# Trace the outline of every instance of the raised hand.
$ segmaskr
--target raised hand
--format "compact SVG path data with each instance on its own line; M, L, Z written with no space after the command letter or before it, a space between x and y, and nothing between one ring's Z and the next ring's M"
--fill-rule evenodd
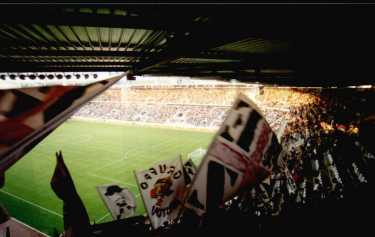
M2 188L4 186L5 182L5 176L4 172L0 171L0 188Z

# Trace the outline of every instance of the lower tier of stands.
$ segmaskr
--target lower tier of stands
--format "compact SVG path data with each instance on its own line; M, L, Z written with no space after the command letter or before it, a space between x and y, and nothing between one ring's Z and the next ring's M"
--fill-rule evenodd
M220 126L224 119L230 107L226 106L200 105L173 104L129 103L102 102L90 102L79 110L74 116L78 117L111 120L115 120L146 123L154 123L168 125L174 125L190 127L205 128L215 128ZM273 128L277 130L280 126L287 113L287 110L280 110L269 108L262 111Z

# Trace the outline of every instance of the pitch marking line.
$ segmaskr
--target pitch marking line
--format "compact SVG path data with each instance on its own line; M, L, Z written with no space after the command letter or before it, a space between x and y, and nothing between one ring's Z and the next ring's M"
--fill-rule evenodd
M60 214L51 210L41 206L37 204L30 201L24 199L18 196L3 190L0 190L0 192L4 193L10 196L25 202L31 205L39 208L45 211L60 217L62 218L63 216Z
M97 172L109 167L110 167L118 163L123 162L124 162L124 161L129 159L128 154L128 152L126 152L123 158L119 159L120 160L115 160L95 170L95 172ZM126 164L128 165L132 165L131 162L130 164Z
M42 232L34 228L19 220L13 217L11 217L11 220L15 222L25 226L30 229L42 236L49 237L49 236Z
M110 215L110 213L105 214L103 217L102 217L97 220L96 222L99 222L106 218L106 217Z
M95 172L97 172L104 169L105 168L106 168L118 163L123 162L123 159L119 159L121 160L116 160L112 162L108 163L108 164L103 166L98 169L95 170Z
M94 174L88 173L88 175L94 177L99 178L113 182L120 183L131 186L136 187L138 186L135 185L130 183L126 183L126 182L115 179L105 177L96 175Z

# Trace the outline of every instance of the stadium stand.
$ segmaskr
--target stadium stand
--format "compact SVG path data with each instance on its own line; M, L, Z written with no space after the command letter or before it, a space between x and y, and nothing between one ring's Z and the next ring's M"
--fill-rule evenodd
M279 99L281 94L287 99L288 93L293 95L288 101L307 101L303 96L309 97L298 92L293 93L284 91L277 94L273 97L268 94L272 94L273 89L264 96L259 94L259 88L252 86L219 86L215 87L202 85L198 86L186 85L188 86L164 86L150 87L136 86L110 89L80 109L75 115L75 117L136 122L164 124L187 127L208 128L216 129L222 122L228 110L239 93L243 93L257 102L271 123L272 127L277 130L280 126L283 115L288 112L288 104L282 103Z
M93 232L99 232L98 236L114 236L121 231L142 236L174 236L185 233L202 235L232 229L239 233L244 233L248 228L252 228L254 234L265 235L273 233L288 234L287 229L281 229L284 224L291 226L297 223L296 229L299 234L313 222L320 226L326 227L331 220L329 216L313 219L326 211L342 222L367 211L366 206L372 198L371 186L365 185L374 181L374 176L371 171L375 164L373 147L368 145L369 139L358 132L364 120L373 115L374 88L358 89L278 88L262 86L206 85L171 85L150 87L140 86L117 86L108 90L77 111L75 117L99 120L119 121L184 127L217 129L224 119L232 102L239 92L247 95L256 103L277 135L284 149L280 156L288 168L286 172L290 172L291 183L283 181L282 188L275 183L284 178L275 173L269 177L275 191L270 195L262 192L263 183L246 191L225 203L219 214L213 217L206 216L211 224L204 223L197 228L196 218L184 215L179 223L165 224L161 230L152 230L149 221L142 215L120 222L97 223L91 226ZM190 157L199 159L205 152L200 148L190 153ZM352 228L359 228L365 220L360 218L352 223L354 227L343 228L339 232ZM344 207L348 207L350 202L357 204L348 208L346 213L341 216L335 215ZM331 230L341 227L334 224ZM318 234L318 229L311 232ZM279 199L281 192L284 196ZM302 221L301 214L306 221Z
M220 233L245 233L250 230L253 235L299 235L308 229L310 234L319 235L323 229L329 233L344 233L348 231L366 231L371 229L371 221L364 216L372 212L372 201L373 197L371 185L375 177L371 171L374 167L375 161L373 146L366 144L368 137L362 137L363 130L359 130L368 117L374 116L372 106L375 102L374 88L364 89L326 89L308 88L302 89L265 87L259 89L253 98L264 114L273 129L281 129L281 142L284 148L283 158L296 185L296 193L290 196L286 194L279 200L277 193L273 197L259 188L263 184L249 190L246 195L241 195L226 203L220 214L211 217L198 228L198 224L185 213L184 219L175 226L167 226L155 235L175 236L182 233L190 235L201 236ZM209 126L214 126L213 119L223 120L227 111L226 100L217 101L214 96L205 95L204 90L198 89L196 94L192 88L189 95L179 96L178 89L164 89L155 93L155 99L144 104L140 100L142 96L152 93L152 89L133 91L128 103L135 107L142 105L144 114L143 121L154 121L166 123L180 122L201 127L207 119ZM150 228L146 221L132 220L123 228L143 235ZM157 103L157 101L164 101L165 96L182 104ZM163 120L161 109L166 112L171 119ZM192 105L195 100L207 101L200 105ZM225 95L227 89L221 88L216 93ZM200 148L190 154L192 158L196 153L204 153ZM100 229L115 229L110 224ZM277 182L277 178L272 175L270 183ZM172 116L181 113L180 120ZM312 223L318 228L310 228ZM228 101L234 99L228 96ZM291 188L286 184L284 188ZM137 101L131 104L132 99ZM92 103L102 103L98 101Z
M1 84L12 92L0 92L0 108L3 141L0 146L9 148L2 159L5 168L0 169L0 187L4 186L4 170L14 186L4 187L6 206L20 216L26 210L27 219L38 225L33 209L13 209L18 206L11 203L16 195L11 196L8 191L16 191L27 204L46 193L29 184L35 174L35 181L44 181L50 165L31 165L17 166L8 172L10 156L15 162L44 138L70 115L66 108L76 109L75 99L85 97L82 89L60 88L42 102L44 86L61 85L83 85L77 81L98 79L98 73L90 77L88 72L111 71L125 73L129 84L124 86L117 85L76 112L75 118L165 125L201 129L216 129L221 124L238 93L244 93L256 103L275 132L284 149L279 148L273 136L267 147L263 134L271 134L267 126L263 126L265 132L256 132L260 126L246 126L261 116L251 112L238 139L234 139L228 130L244 124L242 114L222 134L247 151L244 141L256 145L253 154L244 166L243 178L248 172L262 180L250 164L265 165L272 171L263 182L249 185L230 200L222 200L221 190L239 176L212 162L203 183L210 183L206 203L197 203L209 212L198 218L188 211L179 219L163 222L161 229L153 230L147 217L142 214L127 220L94 224L90 227L95 236L230 236L244 235L267 236L342 235L352 233L364 235L373 231L372 219L367 217L374 213L374 194L373 189L375 161L373 139L375 133L374 90L349 89L344 87L374 84L372 79L373 67L371 57L375 51L374 37L370 30L374 21L374 9L366 5L328 4L313 6L274 6L270 4L201 5L161 6L83 4L35 5L7 4L0 7L0 36ZM64 192L74 180L60 186L57 179L52 179L51 186L56 195L64 201L62 212L49 212L64 218L64 229L87 232L88 218L84 217L86 225L81 225L79 216L68 211L78 211L75 193ZM259 84L254 86L223 84L186 83L178 78L175 84L140 85L135 77L140 75L197 77ZM83 172L94 154L101 150L97 147L84 145L71 130L66 139L74 145L70 152L78 163L74 176L78 179L90 175ZM122 139L121 157L126 153L125 159L113 160L117 166L134 153L149 148L130 147ZM96 160L116 158L113 144L103 144L104 152ZM45 151L35 155L39 162L45 162L55 148L47 143ZM101 179L97 166L112 175L116 172L101 161L91 172ZM337 87L341 89L295 88L278 88L258 85ZM14 89L25 87L40 87L29 94ZM156 141L151 151L172 147L169 143L162 146ZM61 177L70 178L62 163L58 163ZM262 153L265 147L271 151L271 159L255 159L270 155ZM126 160L125 166L130 166L141 159ZM139 144L147 140L144 135L139 139L131 137ZM56 139L57 146L63 147L65 139ZM200 148L189 155L200 155L204 153ZM97 204L88 203L93 210L99 208ZM12 230L5 226L7 237ZM189 150L201 147L196 143ZM119 180L109 177L106 182ZM20 114L23 107L30 109ZM224 182L227 173L230 182ZM95 216L96 221L106 217ZM229 157L223 152L225 161ZM25 232L16 235L27 236ZM178 139L181 144L187 141Z

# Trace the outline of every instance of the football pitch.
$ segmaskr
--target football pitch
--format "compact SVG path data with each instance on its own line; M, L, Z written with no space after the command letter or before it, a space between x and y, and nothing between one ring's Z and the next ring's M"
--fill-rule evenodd
M145 210L136 183L133 171L145 169L159 160L172 159L181 153L185 159L187 154L199 148L206 148L215 134L211 132L190 131L166 128L149 127L145 126L75 121L71 120L63 124L6 172L6 184L0 191L0 202L12 216L45 233L51 235L55 227L59 232L63 230L62 203L53 192L50 186L50 182L56 162L55 151L62 150L65 162L74 180L77 189L85 205L92 223L110 222L112 218L96 190L96 186L106 184L119 184L130 189L137 196L137 214L144 214Z

